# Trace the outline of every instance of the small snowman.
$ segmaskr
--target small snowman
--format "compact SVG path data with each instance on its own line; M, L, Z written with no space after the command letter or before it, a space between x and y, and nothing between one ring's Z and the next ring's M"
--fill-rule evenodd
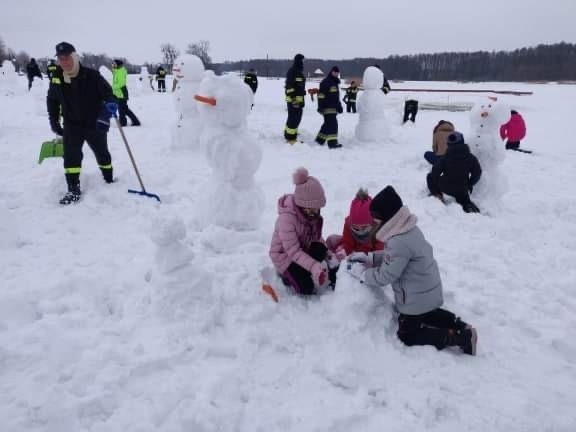
M262 154L254 136L249 133L247 127L247 118L250 113L253 100L253 92L238 77L230 76L219 77L209 73L203 80L195 98L199 103L201 117L204 125L201 137L201 145L205 152L209 164L212 169L212 175L205 190L204 220L226 228L238 230L252 230L258 227L264 201L262 192L255 182L255 174L261 162Z
M177 118L173 139L173 147L178 148L198 148L202 126L202 122L200 118L198 103L193 97L197 92L204 75L204 66L200 58L194 55L184 55L176 58L173 68L174 77L178 80L174 95L174 100Z
M16 89L18 76L14 64L8 60L4 60L0 69L0 88L1 94L6 95L13 95L16 93Z
M154 90L152 86L152 80L150 75L146 66L141 66L141 69L139 77L139 83L141 94L145 94L153 92Z
M500 126L507 121L510 111L508 107L494 97L490 97L485 100L476 104L472 109L470 115L470 132L467 142L473 154L477 157L482 169L482 175L480 180L473 190L473 196L483 203L498 203L507 191L507 178L501 167L506 154L499 135Z
M156 245L155 262L155 270L150 277L154 290L152 294L152 301L158 315L164 318L178 320L191 315L195 308L203 307L210 298L212 285L211 278L205 271L193 262L194 255L189 245L185 243L186 237L186 229L182 220L178 218L169 219L156 221L151 238Z
M383 141L388 135L388 125L385 116L385 94L381 91L384 81L384 74L378 67L370 66L364 72L362 85L365 90L359 95L358 106L359 119L355 131L355 135L358 140L364 142Z

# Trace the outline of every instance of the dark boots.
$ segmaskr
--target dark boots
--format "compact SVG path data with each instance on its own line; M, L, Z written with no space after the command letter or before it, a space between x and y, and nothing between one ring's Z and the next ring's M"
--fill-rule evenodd
M105 182L109 184L114 182L113 175L113 168L111 167L109 168L100 168L101 171Z
M466 354L474 356L476 355L477 337L477 330L469 326L467 328L459 330L449 330L449 339L448 346L457 346Z
M67 205L78 202L81 197L81 192L79 178L79 174L65 174L68 188L68 192L64 196L59 202L62 205Z

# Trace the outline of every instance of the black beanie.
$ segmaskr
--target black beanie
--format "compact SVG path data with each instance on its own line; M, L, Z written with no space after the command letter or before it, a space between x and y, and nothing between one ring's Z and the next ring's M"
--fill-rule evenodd
M294 61L298 62L302 62L304 59L305 58L304 55L299 53L300 54L296 54L294 58Z
M454 131L447 137L447 141L446 142L448 146L460 145L465 143L464 137L463 136L460 132Z
M382 220L384 224L387 222L402 208L403 204L401 199L392 186L386 186L383 190L378 193L373 199L370 205L370 211L373 217Z
M339 67L337 66L333 66L331 70L331 72L335 72L340 73Z

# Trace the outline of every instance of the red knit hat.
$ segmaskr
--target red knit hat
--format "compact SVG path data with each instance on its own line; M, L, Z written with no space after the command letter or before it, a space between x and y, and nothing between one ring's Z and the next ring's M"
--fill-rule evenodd
M370 210L370 206L372 199L364 189L360 189L351 204L350 209L349 220L350 224L357 225L365 225L372 224L373 221Z

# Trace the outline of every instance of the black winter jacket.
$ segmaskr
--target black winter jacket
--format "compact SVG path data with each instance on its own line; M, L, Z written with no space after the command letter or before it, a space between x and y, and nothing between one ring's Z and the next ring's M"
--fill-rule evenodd
M257 75L254 73L249 72L245 74L244 81L251 89L254 93L256 93L258 86L258 82Z
M295 104L304 107L305 103L306 87L305 89L306 81L303 70L303 63L295 61L288 71L286 76L285 87L286 102L290 104Z
M30 78L37 77L42 78L42 75L38 65L36 62L31 62L26 65L27 76Z
M339 91L340 79L329 74L321 81L318 94L318 111L322 114L336 114L342 112L342 108Z
M430 174L429 181L429 185L432 193L437 194L441 192L450 195L471 191L472 187L478 182L481 176L482 170L477 158L471 153L467 144L457 144L448 147L446 154L438 159L434 165Z
M70 85L64 81L62 69L58 68L50 83L47 98L47 108L51 126L57 125L61 106L65 127L95 128L97 119L105 102L115 102L111 86L98 71L80 65L78 76L72 79Z

